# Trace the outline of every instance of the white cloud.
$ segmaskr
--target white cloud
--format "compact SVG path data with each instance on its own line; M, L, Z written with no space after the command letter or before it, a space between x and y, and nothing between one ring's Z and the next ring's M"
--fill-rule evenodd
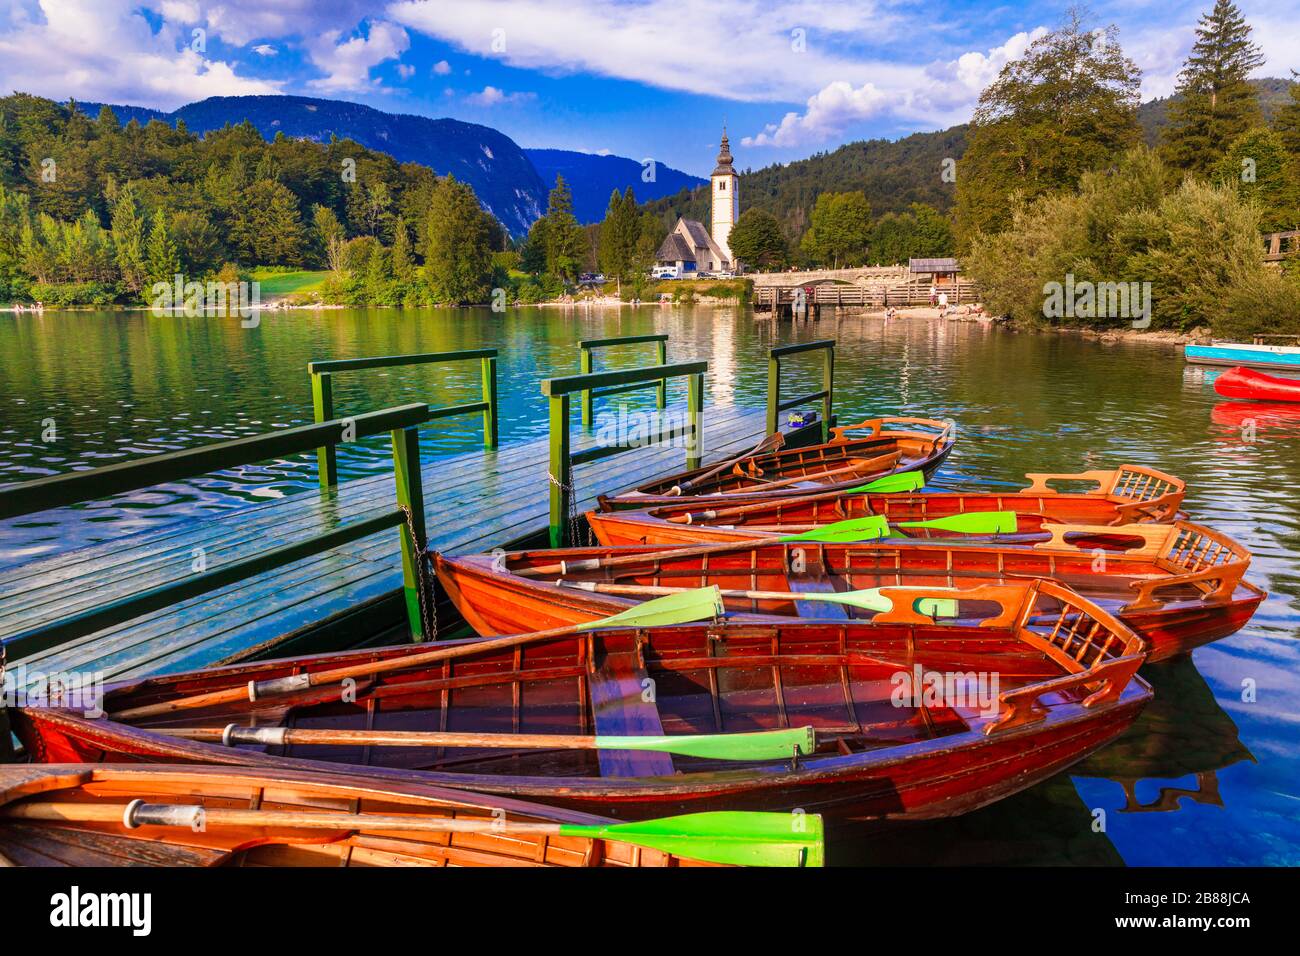
M278 52L276 48L269 44L260 44L253 47L253 52L265 57L276 56Z
M438 75L448 75L452 69L448 61L444 59L434 64L432 70L433 74Z
M504 104L511 105L535 99L535 94L530 92L522 92L508 93L496 87L488 85L482 91L468 95L465 100L474 105L485 107L490 107Z
M413 65L403 64L399 64L397 67L397 72L402 79L410 79L415 74L416 69Z
M190 30L165 21L156 34L133 0L43 0L25 16L11 16L9 27L0 33L0 88L29 92L52 97L140 104L168 108L216 95L280 93L280 83L239 76L233 63L212 59L189 48ZM188 4L177 4L178 16L188 16Z
M872 42L885 43L901 22L885 0L826 0L822 2L733 0L722 6L707 0L565 0L563 4L548 0L398 0L387 5L386 16L412 29L455 44L470 53L499 60L516 67L563 73L586 72L647 83L658 87L750 101L797 101L836 79L864 83L879 65L837 51L869 34ZM804 50L797 53L793 30L803 30Z
M310 82L311 87L331 92L364 90L377 85L379 81L370 77L371 68L387 60L399 58L409 47L409 36L400 26L384 21L374 21L369 24L368 36L356 35L342 41L342 30L328 30L318 37L307 42L306 48L312 63L328 75Z
M1005 64L1021 56L1032 41L1048 32L1040 26L1031 32L1017 33L1001 45L984 52L968 52L953 60L905 69L887 81L863 83L859 88L841 80L830 82L807 100L805 112L787 112L779 123L768 124L761 132L742 138L742 146L800 147L824 142L840 135L847 127L887 114L935 125L947 125L967 120L983 88L994 79Z

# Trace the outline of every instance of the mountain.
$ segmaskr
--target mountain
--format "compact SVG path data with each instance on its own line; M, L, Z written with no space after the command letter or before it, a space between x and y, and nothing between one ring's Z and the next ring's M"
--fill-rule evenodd
M601 222L604 218L612 191L616 189L621 192L630 186L638 200L643 202L671 195L683 189L691 189L707 184L707 180L658 163L653 166L653 181L644 181L643 175L649 170L639 162L623 157L554 149L524 149L525 153L532 162L548 189L553 186L557 175L562 175L572 190L575 214L582 224Z
M247 120L268 140L281 132L288 137L327 142L331 136L353 140L368 148L387 153L400 162L416 162L430 167L441 176L450 173L473 188L482 206L497 217L512 234L522 235L545 210L547 187L525 152L512 139L492 128L451 119L434 119L410 114L390 114L360 104L295 96L230 96L205 99L169 113L132 106L109 105L121 122L159 120L173 125L181 119L191 132L203 133ZM102 105L82 102L81 108L94 118Z

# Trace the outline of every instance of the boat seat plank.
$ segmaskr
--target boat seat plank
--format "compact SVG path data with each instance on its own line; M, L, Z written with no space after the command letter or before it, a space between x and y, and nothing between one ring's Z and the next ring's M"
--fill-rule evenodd
M655 703L642 699L649 675L639 661L635 649L597 647L598 660L589 672L590 697L597 736L661 736L664 732L659 712ZM598 754L602 777L669 776L675 772L670 754L644 751L600 750Z

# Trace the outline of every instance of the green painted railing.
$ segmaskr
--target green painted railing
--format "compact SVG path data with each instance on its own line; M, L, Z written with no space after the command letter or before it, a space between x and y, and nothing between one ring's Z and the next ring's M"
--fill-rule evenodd
M566 541L570 507L574 504L572 473L573 467L647 445L687 436L687 469L697 468L701 461L703 440L702 421L704 382L707 363L702 361L545 379L541 384L541 393L549 399L550 454L550 539L553 547L562 547ZM688 380L687 425L661 430L643 440L628 444L612 444L590 448L576 453L571 451L569 426L572 394L587 391L661 381L684 376Z
M779 417L781 412L820 400L823 406L821 425L823 441L829 441L829 432L832 422L832 403L834 383L834 340L820 340L812 342L774 348L770 350L769 365L767 409L767 430L769 434L776 432L780 426ZM781 367L783 358L813 351L821 351L823 363L822 371L823 385L821 390L787 399L781 398Z
M354 419L327 421L81 471L0 487L0 520L87 502L252 463L306 453L339 440L345 429L352 429L358 438L390 431L396 477L396 507L389 511L211 570L207 570L11 635L0 642L10 660L27 656L351 542L391 527L400 527L406 602L413 638L422 640L416 555L426 547L417 426L430 418L428 405L412 404L358 415ZM413 543L406 527L408 519L417 539Z
M667 365L667 334L648 334L642 335L580 341L580 374L589 375L594 373L594 353L596 349L647 343L656 343L657 365ZM657 389L657 408L664 409L667 404L667 380L661 379L656 382L641 382L602 390L584 389L581 394L581 421L584 428L592 424L595 398L626 392L652 388Z
M307 364L311 381L315 421L322 422L333 420L335 416L333 398L332 375L337 373L403 366L450 363L477 359L481 362L482 401L429 409L429 420L440 419L458 415L479 413L483 415L484 447L491 450L498 447L497 349L475 349L452 352L414 354L352 359L316 361ZM318 449L318 470L321 489L326 492L336 487L338 482L336 445L332 444ZM344 440L349 442L353 438L345 433Z

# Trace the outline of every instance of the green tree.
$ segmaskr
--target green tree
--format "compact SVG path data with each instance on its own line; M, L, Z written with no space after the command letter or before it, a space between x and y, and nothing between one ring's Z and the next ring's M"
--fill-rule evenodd
M811 223L801 242L801 247L805 254L819 263L833 267L861 265L866 259L872 226L870 205L864 193L857 191L842 193L822 193L818 197L811 216Z
M1251 28L1231 0L1216 0L1213 10L1201 17L1196 33L1197 38L1180 74L1176 95L1169 108L1168 121L1161 134L1162 156L1175 168L1206 176L1234 141L1261 120L1257 94L1248 80L1248 75L1265 61L1257 45L1251 42Z
M546 238L547 222L546 218L542 217L533 223L525 240L521 247L519 267L522 271L535 276L546 272L546 256L547 242Z
M228 225L231 248L241 260L251 263L301 265L305 235L295 195L282 183L272 180L257 180L243 192L243 201L235 205Z
M181 272L181 264L177 247L169 232L166 215L160 207L155 212L146 248L146 286L150 287L157 282L171 282L174 276Z
M1140 70L1123 54L1114 25L1098 30L1086 26L1083 12L1071 9L1066 25L1033 41L1022 57L1005 65L996 80L982 92L969 134L967 148L957 165L956 202L959 245L964 248L978 232L996 232L1009 225L1016 195L1028 201L1054 191L1074 188L1084 172L1108 165L1116 154L1141 142L1141 130L1136 118L1140 89Z
M329 207L319 204L313 207L312 226L315 251L320 261L337 276L341 275L345 268L345 253L346 233L335 212Z
M1263 230L1272 232L1295 228L1300 218L1300 176L1296 176L1296 160L1287 151L1280 134L1261 126L1247 130L1232 143L1213 170L1213 181L1231 186L1245 199L1257 205Z
M134 187L130 182L118 188L112 211L111 226L116 263L122 285L129 294L138 294L143 287L146 275L144 227L136 199Z
M749 207L741 215L729 234L728 243L735 259L752 268L768 269L785 267L789 260L789 247L778 221L773 215L759 208Z
M587 237L573 212L571 191L562 176L557 175L556 184L549 194L545 228L546 246L546 272L565 281L571 281L575 279L586 256Z
M883 264L902 264L913 258L930 258L954 255L955 245L951 222L934 207L921 203L914 203L907 212L901 214L887 213L878 220L873 227L870 245L872 261Z
M425 276L434 299L446 304L481 303L488 298L492 266L488 215L481 209L472 188L449 175L439 182L432 195L427 215L425 258Z
M1275 115L1273 128L1281 138L1285 148L1292 157L1300 163L1300 73L1292 72L1292 79L1289 87L1290 99L1278 109Z
M611 196L606 216L599 229L598 258L600 267L605 274L621 281L629 276L635 259L637 242L640 235L640 223L634 194L630 185L622 195L615 189Z

